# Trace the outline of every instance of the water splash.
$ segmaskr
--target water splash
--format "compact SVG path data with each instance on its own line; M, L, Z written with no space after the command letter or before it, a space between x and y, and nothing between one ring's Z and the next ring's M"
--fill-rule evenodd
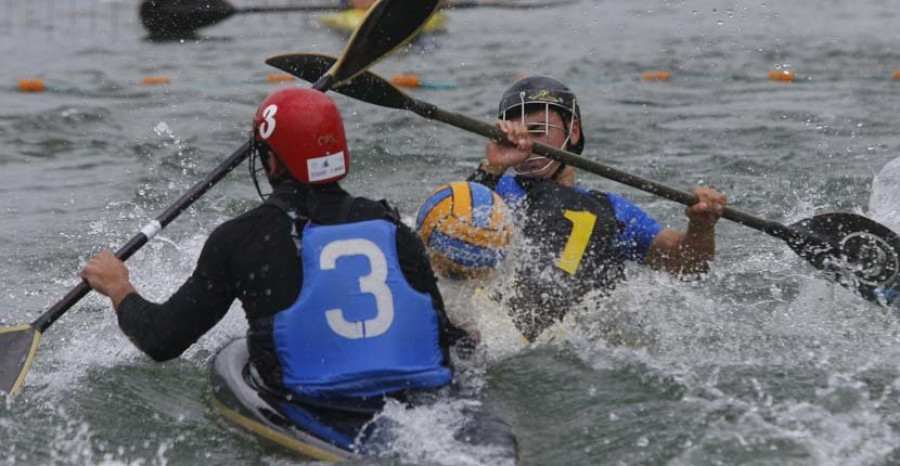
M378 456L389 457L400 457L402 461L414 464L429 464L471 466L488 464L497 465L515 465L515 459L509 457L509 451L499 447L481 444L485 439L472 437L479 432L470 432L470 424L476 422L474 413L483 408L477 400L441 398L432 403L414 407L393 400L388 402L384 410L372 421L376 427L374 437L387 448ZM489 436L497 432L480 432Z
M872 217L895 232L900 232L900 156L886 164L874 178L872 184L872 193L869 202L869 212Z

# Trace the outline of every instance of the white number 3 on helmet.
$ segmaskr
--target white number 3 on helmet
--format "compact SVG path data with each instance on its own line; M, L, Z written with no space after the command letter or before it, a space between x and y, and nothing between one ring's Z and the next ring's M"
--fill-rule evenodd
M277 105L273 104L267 107L263 112L264 122L260 124L259 129L260 137L263 139L268 139L275 130L276 124L274 117L278 109Z

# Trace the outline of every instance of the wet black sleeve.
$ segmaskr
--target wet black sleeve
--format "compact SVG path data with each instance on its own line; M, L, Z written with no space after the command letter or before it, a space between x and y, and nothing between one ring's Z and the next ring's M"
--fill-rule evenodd
M397 231L397 244L400 263L404 276L411 286L418 291L430 294L439 321L441 346L445 354L445 361L449 362L447 355L448 348L458 342L463 345L471 345L473 341L465 331L452 324L446 314L442 297L437 285L437 280L431 267L423 244L417 235L408 227L404 224L398 224Z
M227 247L221 240L221 229L217 229L206 242L195 270L192 275L169 300L161 305L148 301L136 293L132 293L121 302L117 311L119 325L122 330L138 348L156 361L165 361L178 357L221 319L227 312L236 296L228 278Z
M467 180L481 184L491 189L491 190L495 190L499 181L501 177L490 173L482 169L480 165L476 170Z

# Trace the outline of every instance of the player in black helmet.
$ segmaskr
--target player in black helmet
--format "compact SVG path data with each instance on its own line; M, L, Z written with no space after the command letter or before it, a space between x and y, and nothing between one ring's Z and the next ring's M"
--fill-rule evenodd
M715 253L715 225L726 206L725 196L709 187L695 187L694 192L700 202L686 209L689 222L686 232L665 228L640 208L618 195L580 188L575 183L575 170L572 166L530 153L533 143L538 142L580 154L586 145L579 104L574 93L559 80L546 76L530 76L518 81L505 91L501 99L497 125L506 136L508 145L489 141L486 150L486 157L469 180L484 184L499 193L510 206L524 213L523 236L533 245L536 256L520 257L517 273L517 292L511 303L513 308L533 311L515 313L514 319L527 338L533 339L545 328L561 318L574 300L593 290L610 290L622 279L626 261L640 262L678 275L706 273ZM511 168L515 174L505 174Z
M531 76L518 81L505 91L501 99L498 116L501 121L510 121L519 118L521 124L525 125L526 114L521 109L526 106L535 109L543 108L557 113L561 118L562 125L552 125L562 130L566 137L563 148L580 155L583 151L585 138L581 123L581 113L575 94L564 84L555 78L544 76ZM538 169L522 174L534 174L555 165L554 178L567 166L562 163L553 164L551 160L541 156L532 156L526 159L541 162L528 164ZM551 111L546 111L539 115L544 117L543 124L545 128L550 128ZM573 129L576 135L573 139Z

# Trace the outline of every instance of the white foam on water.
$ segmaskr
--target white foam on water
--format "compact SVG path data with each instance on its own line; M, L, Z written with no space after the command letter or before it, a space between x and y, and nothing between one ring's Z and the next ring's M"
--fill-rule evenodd
M899 438L892 428L894 416L883 412L883 399L869 399L870 386L852 378L872 367L878 372L896 365L898 330L896 319L841 286L826 281L787 249L753 256L743 261L729 263L727 272L715 270L703 281L686 283L663 274L640 269L607 297L586 300L567 317L563 341L597 371L633 366L646 379L684 387L683 403L698 403L711 413L736 409L742 413L736 421L717 421L706 429L702 441L686 448L673 464L709 463L719 450L740 455L762 449L794 448L766 464L873 464L891 453ZM757 371L764 377L768 368L804 376L821 373L829 375L828 386L815 392L813 400L758 393L754 399L719 385L719 371ZM742 299L740 290L749 285L753 293ZM772 280L767 290L764 282L746 284L745 280ZM806 459L792 463L794 453ZM729 373L726 384L734 384L734 376ZM725 454L720 459L727 464L732 458ZM848 393L853 394L846 403L842 397ZM852 367L852 375L840 375Z
M0 460L3 464L82 465L129 466L168 465L166 454L172 443L165 440L159 441L155 457L148 460L142 459L132 459L134 455L129 453L126 447L118 447L115 452L104 451L104 441L98 438L92 425L71 414L61 406L51 407L45 404L36 410L29 410L28 414L41 416L43 420L41 425L35 427L33 431L15 433L14 437L32 438L28 443L38 445L37 449L16 448L27 444L20 438L16 438L12 445L0 443L0 447L6 447L0 454ZM152 446L157 442L144 441ZM14 441L7 436L5 440Z
M29 377L30 384L44 387L50 393L65 393L93 368L112 367L119 364L145 357L128 339L119 328L109 299L97 293L90 293L72 311L65 324L59 323L52 327L42 342L39 356ZM161 236L162 241L151 242L129 261L130 278L142 296L152 301L162 301L174 292L191 273L206 237L205 233L199 233L182 240L179 244ZM94 226L101 231L106 231L103 227Z
M732 420L718 419L706 429L702 438L690 444L671 464L686 465L711 462L710 456L741 463L752 458L765 464L858 465L877 464L894 450L900 438L892 428L892 416L880 413L882 400L869 398L866 384L840 375L831 375L826 387L819 389L814 402L789 399L777 402L762 392L755 401L724 396L711 401L693 399L705 405L704 410L710 413L723 410L742 413ZM774 455L766 461L766 455Z
M54 427L54 438L48 442L50 449L51 464L91 464L95 461L92 446L92 434L89 424L75 420L69 419L64 410L60 409L58 413L67 421Z
M694 464L711 459L717 449L738 454L774 454L772 464L872 464L890 455L898 439L889 416L880 411L882 400L870 400L866 385L838 375L849 368L892 367L897 356L898 326L896 320L846 288L830 282L785 245L773 248L747 244L748 253L723 252L706 279L689 283L636 265L628 268L629 279L606 297L600 294L586 296L553 331L553 337L541 343L574 349L580 358L599 371L633 366L643 380L661 384L661 390L673 384L684 388L683 402L700 405L714 420L723 409L741 413L736 420L718 420L704 430L701 439L686 447L673 464ZM483 360L494 364L532 347L520 341L503 309L472 298L475 293L473 283L440 282L450 319L481 334ZM829 385L815 393L813 399L795 399L779 394L765 394L757 381L757 399L747 397L728 386L720 386L719 374L728 371L759 371L762 377L768 367L804 376L821 373L829 376ZM797 220L814 215L822 206L799 199L787 218ZM852 402L843 404L834 402L835 393L853 393ZM498 287L509 286L509 274L502 274ZM733 376L729 373L723 383L733 384ZM643 436L634 442L653 442ZM720 457L727 465L729 455Z
M384 409L376 418L379 427L389 431L377 434L390 439L384 457L399 457L402 461L416 464L461 465L513 465L514 460L506 456L506 452L496 447L472 444L472 438L456 438L458 434L470 420L469 415L465 412L467 408L479 409L480 402L474 400L441 398L433 403L414 407L392 400L388 402Z
M900 156L886 164L874 178L872 184L872 191L869 202L869 213L872 218L882 223L895 232L900 232Z
M489 284L483 288L475 286L484 282L475 283L463 281L441 280L439 284L449 320L475 338L478 343L476 356L486 363L495 362L514 354L528 346L502 305L490 298L489 293L493 287Z

